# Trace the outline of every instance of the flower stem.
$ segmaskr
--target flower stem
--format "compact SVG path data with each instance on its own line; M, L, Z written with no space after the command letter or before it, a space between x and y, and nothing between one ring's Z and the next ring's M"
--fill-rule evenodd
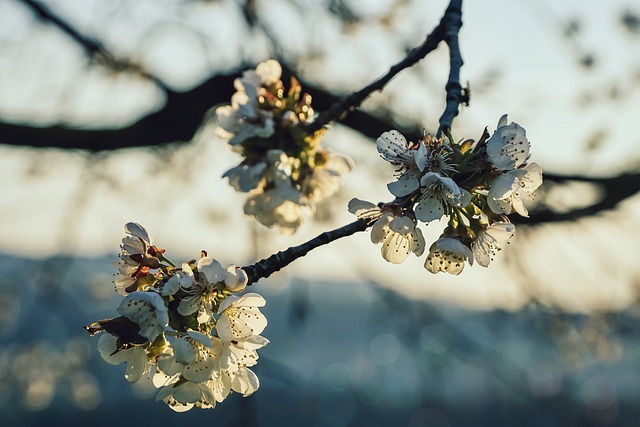
M161 254L158 257L158 258L160 261L168 263L171 267L177 268L177 266L169 259L163 256L165 255Z
M251 265L242 267L248 277L248 285L251 285L260 279L268 277L273 273L285 267L297 259L306 255L309 251L332 242L338 239L366 230L371 222L364 219L359 219L354 222L333 230L325 232L310 240L300 245L291 247L283 251L281 251Z

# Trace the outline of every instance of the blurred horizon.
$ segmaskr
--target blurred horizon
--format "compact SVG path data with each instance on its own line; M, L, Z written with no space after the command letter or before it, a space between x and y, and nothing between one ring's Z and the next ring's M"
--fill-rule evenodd
M215 421L217 425L307 425L330 426L362 425L453 426L491 425L548 426L585 425L633 425L639 410L640 388L633 374L640 349L637 313L603 313L597 316L572 315L537 306L515 312L466 310L450 305L413 301L373 283L312 282L304 278L292 278L290 285L282 289L272 287L275 277L252 286L268 300L263 310L270 322L263 335L272 342L260 352L260 362L256 368L262 387L250 398L233 395L213 409L178 414L153 399L157 391L147 378L132 386L124 378L124 367L105 364L96 350L97 337L90 338L81 326L94 320L113 316L119 299L103 281L111 272L106 259L59 258L41 262L0 255L0 271L13 290L13 303L4 289L0 334L0 422L6 426L61 425L91 420L95 425L155 423ZM61 282L46 274L50 270L66 278Z

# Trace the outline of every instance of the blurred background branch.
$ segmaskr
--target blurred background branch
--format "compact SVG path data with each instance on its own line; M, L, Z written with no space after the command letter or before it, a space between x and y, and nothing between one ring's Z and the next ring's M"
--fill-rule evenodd
M115 73L133 73L151 81L162 91L164 100L160 108L125 126L108 128L88 129L62 123L51 126L41 126L31 123L19 123L3 120L0 113L0 144L14 146L84 150L91 152L110 151L135 147L156 147L171 144L183 144L193 139L212 107L228 102L233 92L233 82L242 70L210 76L206 81L186 91L177 91L137 62L113 53L107 49L101 41L92 36L84 34L60 14L55 12L44 3L33 0L16 0L27 7L46 25L52 25L80 46L95 66L104 67ZM321 113L313 128L320 127L361 103L372 91L379 90L397 73L413 64L435 48L442 40L446 40L450 53L450 72L447 84L446 108L440 120L439 132L449 127L464 97L459 76L462 63L457 37L461 24L460 2L450 2L440 22L421 47L413 50L382 78L349 96L333 92L329 89L301 79L304 90L314 98L314 108ZM601 199L589 206L584 206L564 212L557 212L543 202L539 204L539 210L530 218L517 220L529 224L573 220L615 208L621 202L637 194L640 189L640 182L636 173L626 173L617 177L582 176L578 180L592 184L602 191ZM421 134L421 124L403 124L395 122L392 116L379 116L373 111L357 109L341 119L342 124L373 140L385 131L395 128L416 140ZM240 6L247 24L268 33L269 29L262 21L254 3L249 1ZM547 184L561 184L576 178L556 172L544 174ZM354 18L345 5L337 1L331 10L344 20L351 22ZM285 75L300 78L297 70L285 68ZM622 19L623 23L632 22L632 13L626 10ZM275 44L278 38L271 33L268 38ZM633 24L624 24L631 29Z

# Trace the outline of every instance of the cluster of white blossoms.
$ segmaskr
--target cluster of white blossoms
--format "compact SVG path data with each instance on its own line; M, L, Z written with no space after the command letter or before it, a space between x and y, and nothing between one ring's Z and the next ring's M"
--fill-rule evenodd
M310 135L306 128L314 119L310 95L302 93L302 88L295 78L291 78L290 89L286 92L281 78L282 68L276 60L269 60L258 65L255 70L245 71L242 77L235 80L236 91L232 97L231 104L215 109L219 135L227 140L233 150L245 157L239 165L230 169L223 175L237 191L249 193L243 211L268 227L277 227L283 234L293 234L302 223L304 213L312 214L317 204L335 194L341 186L341 176L354 168L350 158L332 153L319 147L325 128Z
M203 251L199 259L186 262L177 267L163 255L165 251L156 247L151 237L143 227L134 223L127 223L125 229L118 271L115 281L116 291L124 297L117 309L120 316L95 322L85 328L93 335L104 331L97 347L104 360L111 364L127 363L125 378L133 383L146 376L151 377L154 385L160 389L156 398L165 402L175 411L182 412L194 408L212 408L233 392L248 396L259 388L259 379L250 368L258 362L257 350L270 342L260 335L267 325L267 320L259 308L265 306L265 300L257 293L235 294L244 290L249 280L243 269L233 266L226 268Z
M419 142L408 142L404 136L395 130L383 133L377 140L377 149L383 159L395 166L397 179L388 184L388 189L395 197L394 202L374 204L354 198L349 205L350 212L373 223L370 236L373 243L382 243L382 257L391 263L401 263L412 253L420 257L427 246L418 222L427 224L446 216L448 224L439 239L431 245L424 266L431 273L446 272L456 275L461 273L467 261L472 265L474 261L486 268L495 255L514 235L515 227L506 216L514 212L528 217L522 198L530 197L542 183L542 170L536 163L529 162L530 143L523 128L516 123L507 124L507 115L500 119L496 130L490 137L486 129L478 141L468 140L455 144L450 136L437 138L427 135Z

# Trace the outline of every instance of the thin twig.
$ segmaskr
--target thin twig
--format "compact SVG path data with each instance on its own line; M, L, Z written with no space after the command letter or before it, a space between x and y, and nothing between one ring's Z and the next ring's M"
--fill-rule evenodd
M459 32L462 26L462 13L461 8L462 0L456 0L451 2L448 9L452 11L443 17L445 32L444 39L449 48L450 54L450 71L448 80L446 86L446 104L445 109L439 121L437 136L450 130L454 118L458 115L459 109L459 105L463 102L465 95L460 82L460 72L463 62L460 50L458 38Z
M317 119L309 125L309 131L312 133L320 129L334 120L338 119L350 111L356 108L372 93L383 89L386 84L401 71L414 65L429 54L430 52L434 51L441 42L449 37L451 33L455 32L457 41L457 33L461 25L461 6L462 0L451 0L441 20L434 30L428 35L423 44L417 47L413 48L405 58L391 67L389 71L382 77L360 90L344 98L319 115Z
M81 33L62 18L52 11L45 5L37 1L31 0L21 0L22 3L29 7L40 20L47 22L55 26L79 44L86 52L90 56L103 55L105 50L102 44L98 41Z
M248 285L255 283L261 278L265 278L285 267L297 259L304 256L310 251L320 246L325 245L343 237L349 236L358 232L364 231L368 226L368 222L362 219L360 219L354 222L333 230L325 232L310 240L300 245L288 248L256 263L242 268L247 274L248 278Z
M81 46L89 57L94 59L99 63L115 71L127 71L134 72L152 81L159 87L164 90L168 90L167 85L160 79L146 71L141 65L127 59L123 60L118 58L101 44L99 41L87 35L83 34L66 21L66 20L38 1L32 0L19 0L25 5L31 9L38 19L53 25L63 32Z

